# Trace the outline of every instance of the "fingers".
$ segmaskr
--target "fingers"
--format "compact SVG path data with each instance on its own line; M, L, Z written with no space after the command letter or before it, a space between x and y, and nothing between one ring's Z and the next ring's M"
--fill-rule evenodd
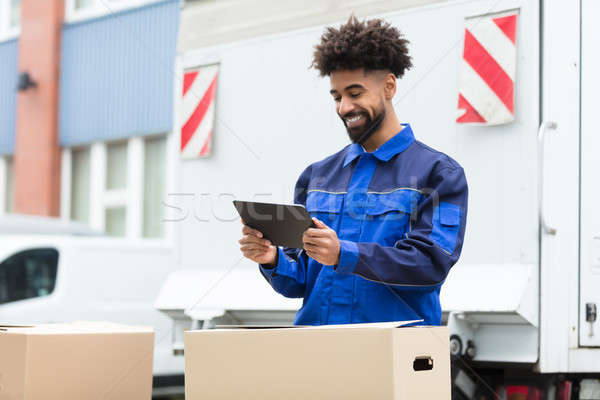
M250 235L255 236L261 238L263 237L263 234L259 231L249 227L250 226L244 225L243 225L242 229L242 233L245 235Z
M314 246L321 247L325 246L328 242L322 238L318 238L310 237L306 236L308 237L303 237L303 244L306 245L310 245Z
M329 229L326 230L310 228L304 232L302 239L304 243L308 243L315 244L321 246L327 246L335 237L335 232Z
M322 254L320 252L316 251L308 250L305 248L305 253L306 251L307 256L319 262L322 258Z
M317 254L314 250L306 246L304 248L305 253L310 257L314 259Z
M262 247L268 247L272 244L271 243L268 239L264 239L251 235L244 235L238 242L242 247L245 245L258 245Z
M317 254L319 253L321 249L317 246L310 244L306 244L305 242L304 247L304 249L310 257L311 254Z
M252 245L247 245L241 246L241 251L244 257L256 262L261 263L271 263L274 261L271 261L272 257L268 257L273 247L274 246L267 246L267 247L255 244L250 244Z
M313 228L309 228L305 230L304 235L310 237L326 237L331 235L330 229Z
M242 252L247 251L261 250L261 251L270 249L270 245L266 245L261 243L245 243L240 246L240 249Z
M260 257L266 255L268 251L268 249L264 250L256 250L244 251L242 252L244 256L244 257L253 259L254 258Z
M317 238L306 236L304 237L303 238L303 243L305 246L318 247L316 248L326 247L328 243L328 242L327 238Z

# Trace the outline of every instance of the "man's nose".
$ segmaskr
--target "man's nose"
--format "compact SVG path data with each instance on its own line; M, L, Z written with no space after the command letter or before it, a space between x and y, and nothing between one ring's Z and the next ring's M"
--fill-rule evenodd
M340 100L338 110L339 115L343 116L344 115L352 111L354 107L352 103L349 98L342 97Z

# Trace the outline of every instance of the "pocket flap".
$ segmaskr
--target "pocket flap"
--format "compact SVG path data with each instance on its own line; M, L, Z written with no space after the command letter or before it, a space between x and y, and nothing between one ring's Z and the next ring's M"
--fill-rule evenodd
M439 208L440 212L440 221L441 225L450 226L455 226L460 224L460 220L461 216L460 207L456 205L447 203L441 203Z
M402 189L387 193L367 193L367 204L366 213L369 215L379 215L394 211L399 211L408 214L410 214L417 204L419 193L415 191Z
M344 199L344 193L333 193L315 190L313 190L308 192L307 196L306 205L306 209L310 212L316 212L339 213L342 207L343 197Z

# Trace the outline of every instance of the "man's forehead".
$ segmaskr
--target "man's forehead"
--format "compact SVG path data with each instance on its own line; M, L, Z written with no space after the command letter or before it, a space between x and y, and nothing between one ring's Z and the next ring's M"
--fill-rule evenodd
M366 71L362 68L357 70L339 70L331 72L330 79L331 92L339 92L359 88L367 88L379 82L381 73L378 71Z

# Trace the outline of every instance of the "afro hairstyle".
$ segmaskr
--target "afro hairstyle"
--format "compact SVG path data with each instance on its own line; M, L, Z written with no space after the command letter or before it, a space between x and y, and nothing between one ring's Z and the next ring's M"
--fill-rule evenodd
M375 19L360 21L352 14L347 22L338 28L328 27L322 35L320 42L314 48L313 61L311 66L318 70L321 76L329 76L333 71L363 69L367 71L384 70L389 71L398 78L402 77L404 72L412 67L411 58L408 54L407 46L409 42L398 29L381 19Z

